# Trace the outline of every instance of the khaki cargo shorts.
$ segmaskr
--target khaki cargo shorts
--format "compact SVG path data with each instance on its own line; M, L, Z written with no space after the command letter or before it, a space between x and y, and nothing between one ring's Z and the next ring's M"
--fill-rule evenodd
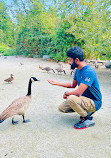
M59 105L58 109L62 112L67 113L72 112L76 112L83 117L86 117L87 116L87 112L95 112L95 105L93 100L89 98L83 96L79 96L79 97L74 95L70 95L67 99L67 100L63 102L63 103Z

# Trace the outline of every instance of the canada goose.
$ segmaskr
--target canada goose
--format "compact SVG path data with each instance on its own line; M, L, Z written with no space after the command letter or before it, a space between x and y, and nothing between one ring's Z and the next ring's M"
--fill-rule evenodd
M43 67L39 65L39 68L42 70L46 70L48 72L52 70L55 74L55 71L50 67L41 68Z
M31 77L29 81L28 88L28 90L27 95L16 99L1 113L0 118L0 123L1 123L8 118L15 115L22 115L23 119L23 122L28 122L31 120L25 120L24 115L29 106L29 105L31 101L31 86L32 82L36 81L40 81L34 77ZM18 123L18 121L14 121L14 118L12 118L12 124L14 124Z
M99 65L95 64L95 68L98 69L99 67Z
M99 67L97 59L95 62L95 68L98 69Z
M12 82L14 78L12 77L15 75L11 74L10 77L4 80L5 82L12 83Z
M60 73L61 75L61 72L64 72L65 76L66 74L65 70L63 70L63 69L59 67L59 68L54 69L58 71L58 75Z
M75 72L75 70L71 70L70 75L74 74Z

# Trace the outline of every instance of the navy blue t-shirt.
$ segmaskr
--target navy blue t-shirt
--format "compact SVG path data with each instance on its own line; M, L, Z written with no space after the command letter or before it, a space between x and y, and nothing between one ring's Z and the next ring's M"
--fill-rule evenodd
M96 111L99 110L102 105L102 96L101 94L99 85L96 73L94 69L95 68L93 68L89 65L84 66L81 70L76 69L74 77L74 80L76 80L79 87L80 83L82 83L88 85L88 88L84 91L85 92L81 95L87 97L93 100L95 104Z

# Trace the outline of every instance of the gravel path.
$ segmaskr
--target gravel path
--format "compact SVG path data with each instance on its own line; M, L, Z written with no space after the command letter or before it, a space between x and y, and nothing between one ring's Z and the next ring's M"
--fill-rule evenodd
M53 72L48 73L44 71L39 69L39 65L46 66L50 66L54 69L58 67L57 63L47 61L43 61L40 59L27 58L19 57L7 57L5 60L4 57L0 57L0 77L1 75L0 84L0 113L15 99L21 96L26 96L29 77L34 76L41 81L33 83L32 88L32 101L28 110L26 114L26 118L28 118L32 121L23 125L21 116L14 116L20 122L16 125L11 125L11 118L8 119L1 124L0 125L0 158L56 158L111 158L111 117L109 112L106 117L106 111L102 110L102 109L95 113L94 117L96 124L94 127L89 128L82 130L77 130L73 128L73 124L79 121L79 116L75 113L66 114L58 112L58 105L63 101L62 96L66 88L55 86L50 85L47 81L47 79L57 80L63 82L69 82L72 80L72 76L70 74L70 68L68 64L62 64L66 71L66 75L64 74L58 75L56 71L55 75ZM12 84L8 84L4 82L4 79L8 78L12 72L14 76L14 80ZM19 64L22 63L23 65Z

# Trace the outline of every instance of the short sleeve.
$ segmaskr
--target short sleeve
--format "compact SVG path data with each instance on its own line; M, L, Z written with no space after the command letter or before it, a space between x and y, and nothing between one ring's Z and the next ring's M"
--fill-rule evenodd
M73 79L76 80L77 80L76 76L77 74L77 70L76 68Z
M93 71L89 71L85 72L82 76L81 83L83 83L89 86L91 86L94 80L95 75Z

